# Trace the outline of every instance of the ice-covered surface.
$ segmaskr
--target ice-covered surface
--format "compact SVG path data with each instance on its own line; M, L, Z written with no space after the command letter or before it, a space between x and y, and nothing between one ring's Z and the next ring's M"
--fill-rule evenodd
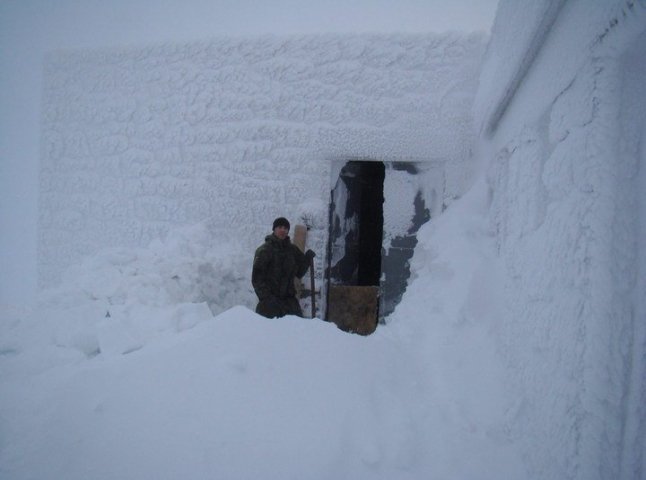
M566 0L501 0L498 5L498 12L492 30L493 34L486 53L486 67L480 77L479 90L487 90L487 95L479 95L475 104L476 117L483 123L478 124L479 131L489 135L497 124L523 80L558 16Z
M265 319L240 306L213 316L203 302L209 299L196 285L175 290L173 275L189 280L202 263L213 263L216 271L210 277L222 287L234 286L236 246L222 245L210 252L204 245L205 226L179 231L170 243L130 252L112 252L96 256L66 276L65 285L48 295L30 317L15 311L13 322L3 324L0 362L2 442L0 450L0 476L8 478L125 479L156 478L384 478L444 478L457 479L524 478L522 463L505 431L504 414L514 396L503 385L494 339L498 307L495 291L482 291L482 282L493 287L498 274L493 237L481 210L487 205L484 183L437 221L422 228L413 268L417 280L392 321L368 338L347 334L318 319ZM162 258L171 252L176 260Z
M383 242L384 248L388 247L393 238L402 237L408 234L412 224L412 220L414 213L414 208L413 208L415 196L422 191L422 176L412 175L408 171L396 170L391 167L387 169L384 182L384 202L383 206L384 226L384 235Z
M333 35L244 38L226 38L200 43L139 48L51 53L46 61L43 112L43 141L40 183L39 258L41 284L50 286L58 282L62 269L107 246L142 247L175 227L213 219L227 239L232 235L250 250L266 235L271 220L281 214L298 223L302 202L323 208L305 213L316 223L310 231L310 247L324 252L329 195L331 162L352 158L433 160L443 165L447 199L464 192L469 180L470 150L474 139L470 113L486 38L481 34L409 34L405 35Z
M492 194L491 223L496 233L497 248L504 265L503 309L498 334L509 382L520 387L516 405L508 411L511 436L522 450L530 478L641 479L646 474L645 455L646 342L643 279L644 235L643 172L646 166L643 154L646 102L643 87L646 76L646 6L643 2L623 1L596 2L566 1L548 34L543 37L534 61L488 135L479 146ZM501 68L508 54L513 58L523 46L504 48L501 43L517 36L515 19L534 8L549 8L551 2L505 2L500 5L476 102L477 125L485 125L502 100L500 89L519 65L515 61Z
M539 92L538 102L544 101L547 96L553 95L553 89L563 89L577 72L590 57L592 51L600 46L607 35L623 31L623 27L639 28L639 10L644 9L644 2L631 0L591 1L579 0L500 0L478 87L479 91L474 103L475 125L479 132L489 136L497 126L519 88L523 85L530 68L535 68L541 73L534 77L544 83L544 92ZM550 47L549 59L545 58L544 44ZM522 93L526 103L528 94ZM536 67L531 66L538 62Z

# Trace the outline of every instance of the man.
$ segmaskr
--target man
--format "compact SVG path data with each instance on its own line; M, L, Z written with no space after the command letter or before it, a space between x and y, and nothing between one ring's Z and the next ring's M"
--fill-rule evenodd
M308 250L304 255L297 246L291 243L289 236L290 225L287 219L282 216L274 220L272 228L273 233L267 236L264 243L255 252L252 275L252 284L259 301L256 309L257 313L269 318L291 315L303 316L299 302L295 295L294 281L295 277L301 278L306 272L315 254L312 250Z

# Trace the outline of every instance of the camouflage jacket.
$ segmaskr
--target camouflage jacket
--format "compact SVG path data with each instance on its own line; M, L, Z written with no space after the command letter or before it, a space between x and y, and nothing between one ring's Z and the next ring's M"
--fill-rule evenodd
M292 244L288 236L284 241L272 234L265 237L265 243L256 249L254 258L252 274L252 284L256 294L261 301L271 296L282 298L295 297L294 277L302 278L309 266L307 258L296 245Z

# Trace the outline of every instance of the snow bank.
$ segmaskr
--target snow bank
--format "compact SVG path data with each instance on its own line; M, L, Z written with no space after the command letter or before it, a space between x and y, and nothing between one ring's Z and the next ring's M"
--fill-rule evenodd
M481 212L488 203L486 188L478 188L418 232L420 242L411 267L416 279L388 324L369 337L347 334L322 321L292 317L267 320L240 306L212 316L206 304L217 310L220 298L244 300L247 287L238 283L237 244L219 243L212 248L207 225L180 231L147 249L115 250L92 257L67 274L64 286L46 295L39 309L26 319L16 312L11 326L1 333L0 373L4 393L0 398L0 427L4 433L0 451L0 476L11 478L121 479L158 478L310 478L457 479L524 478L523 467L503 421L512 396L503 383L494 341L499 306L495 291L497 273L493 236ZM198 280L207 263L213 263L210 277L216 296ZM491 290L479 289L484 282Z
M642 479L645 472L646 334L644 324L645 135L646 11L641 2L502 2L493 36L521 40L517 45L492 40L477 101L478 125L491 125L478 148L485 174L469 193L421 228L411 270L414 278L394 314L369 338L348 335L321 321L292 318L269 321L240 306L213 316L230 301L250 305L249 286L238 276L244 268L237 260L241 242L208 244L223 231L204 226L179 234L178 241L96 255L66 277L66 285L28 317L17 311L2 325L0 427L4 433L0 450L0 474L9 478L275 478L607 479ZM328 130L322 137L343 148L370 137L359 131L342 141ZM352 55L379 65L407 57L366 55L366 46ZM50 150L86 145L82 137L48 144ZM345 65L323 62L335 75L355 71ZM315 219L322 200L311 198L308 208ZM531 19L525 35L511 19ZM518 65L525 52L532 51L532 64ZM250 167L235 178L267 172ZM102 77L112 89L121 77ZM465 90L456 89L457 100L468 102ZM117 148L120 143L91 143L96 147ZM282 73L297 76L304 71L285 67ZM180 49L175 58L180 66L187 51ZM59 156L62 167L77 156ZM508 67L498 61L507 55L513 59ZM127 52L113 61L132 61ZM227 194L241 191L235 181Z
M241 250L239 244L217 238L208 222L175 230L163 240L159 239L146 248L132 249L108 249L68 269L60 287L44 291L40 296L38 305L30 315L21 314L22 321L5 322L3 337L4 351L23 352L32 359L32 370L38 371L49 366L51 350L67 351L65 357L91 358L97 355L117 355L135 351L157 336L189 329L234 305L254 306L256 299L249 283L251 260L248 253Z

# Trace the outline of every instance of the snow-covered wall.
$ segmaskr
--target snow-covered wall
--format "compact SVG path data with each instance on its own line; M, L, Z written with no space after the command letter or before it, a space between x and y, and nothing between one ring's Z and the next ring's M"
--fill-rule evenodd
M487 169L492 196L491 221L497 235L498 251L506 266L505 313L500 320L500 351L507 363L510 383L518 386L517 405L508 412L509 438L522 447L530 479L642 479L646 474L644 440L646 429L646 324L644 268L646 253L644 183L646 131L646 2L629 0L594 2L586 0L501 0L494 25L475 105L477 127L482 135L479 149L489 161Z
M222 238L235 237L249 252L262 241L276 215L285 215L295 223L305 220L312 225L310 245L319 252L324 251L331 180L331 162L354 158L431 161L440 166L445 199L463 193L471 174L470 156L474 138L470 112L485 44L483 35L394 35L267 37L246 39L226 38L200 43L108 50L54 52L46 58L40 181L39 265L41 286L57 283L64 268L107 246L138 247L165 236L171 228L208 220Z

